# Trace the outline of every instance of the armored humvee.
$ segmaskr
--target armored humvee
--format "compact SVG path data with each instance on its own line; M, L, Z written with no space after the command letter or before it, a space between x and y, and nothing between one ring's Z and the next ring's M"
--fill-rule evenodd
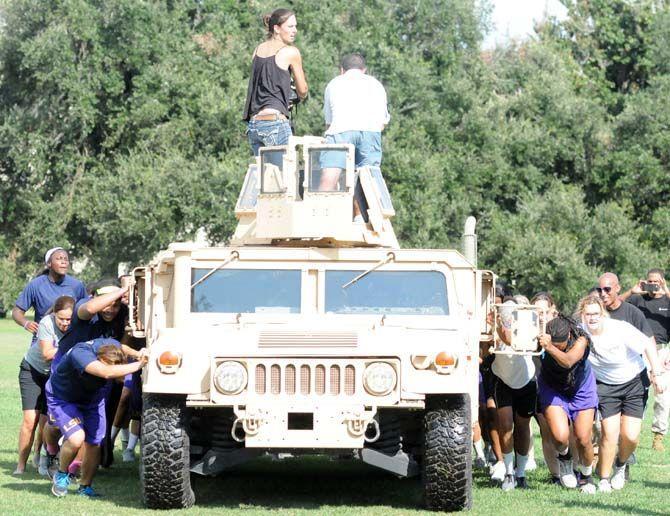
M227 247L206 247L188 243L173 243L147 266L135 269L130 299L131 323L135 337L146 337L151 359L143 374L144 405L140 471L144 502L151 508L180 508L194 504L190 474L214 475L264 454L344 454L399 476L421 475L427 508L455 510L471 507L471 427L478 401L478 354L480 342L493 340L485 318L493 303L494 274L476 268L476 241L473 218L466 223L466 251L400 249L390 220L395 211L379 167L355 168L352 145L327 145L318 137L292 137L286 146L264 148L248 170L235 210L239 225ZM353 206L363 219L354 221Z

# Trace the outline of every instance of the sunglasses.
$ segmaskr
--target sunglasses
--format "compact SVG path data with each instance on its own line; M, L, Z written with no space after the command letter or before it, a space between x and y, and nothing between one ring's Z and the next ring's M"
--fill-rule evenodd
M612 287L608 286L604 287L597 287L596 290L599 294L603 292L603 291L608 294L612 291Z

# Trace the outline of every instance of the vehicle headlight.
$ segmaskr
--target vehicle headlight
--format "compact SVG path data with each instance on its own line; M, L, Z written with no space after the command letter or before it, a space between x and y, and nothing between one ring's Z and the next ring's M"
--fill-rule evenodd
M218 365L214 374L214 383L217 389L224 394L229 395L239 394L246 386L248 377L246 369L241 363L234 361L225 361Z
M395 370L389 363L383 362L374 362L367 366L364 373L364 386L369 393L374 395L381 396L388 394L394 389L397 381L397 375Z

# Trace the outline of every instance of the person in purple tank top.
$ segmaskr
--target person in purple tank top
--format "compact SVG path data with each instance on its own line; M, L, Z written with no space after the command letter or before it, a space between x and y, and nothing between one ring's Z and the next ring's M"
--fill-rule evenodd
M308 88L302 65L301 52L293 45L297 32L297 22L295 14L287 9L277 9L263 19L267 32L267 40L256 47L253 54L251 73L243 116L243 120L248 122L247 133L252 152L256 157L261 147L287 144L292 133L288 118L291 101L291 84L293 80L298 98L303 99L307 96Z

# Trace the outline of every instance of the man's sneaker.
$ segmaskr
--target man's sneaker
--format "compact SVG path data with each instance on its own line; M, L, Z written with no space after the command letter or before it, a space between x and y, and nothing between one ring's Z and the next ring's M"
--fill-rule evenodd
M52 492L56 497L62 497L66 496L68 492L68 488L70 484L70 479L68 473L59 471L57 471L53 477Z
M530 457L527 462L525 469L525 471L535 471L537 468L537 464L534 458L532 457Z
M99 498L102 496L93 489L92 486L80 486L77 491L77 495L90 498Z
M574 473L573 468L573 464L571 459L561 459L560 456L558 460L559 466L559 476L560 482L563 487L571 489L577 487L577 479Z
M626 480L625 475L626 465L624 464L623 466L619 467L615 465L613 473L610 479L611 488L615 490L620 490L624 487Z
M601 479L599 482L598 487L598 491L604 493L609 493L613 490L612 489L610 482L608 479Z
M516 483L516 487L520 489L528 489L529 487L527 482L526 477L516 477L515 479Z
M510 474L506 474L502 483L501 487L503 491L509 491L514 489L516 485L516 480L514 476Z
M664 452L665 450L664 444L663 442L664 438L664 434L654 432L654 435L652 443L652 449L657 452Z
M504 463L500 461L492 465L490 471L491 475L490 475L492 482L500 483L504 480L506 471Z
M122 454L122 458L123 462L134 462L135 460L135 454L133 450L129 449L124 449Z

